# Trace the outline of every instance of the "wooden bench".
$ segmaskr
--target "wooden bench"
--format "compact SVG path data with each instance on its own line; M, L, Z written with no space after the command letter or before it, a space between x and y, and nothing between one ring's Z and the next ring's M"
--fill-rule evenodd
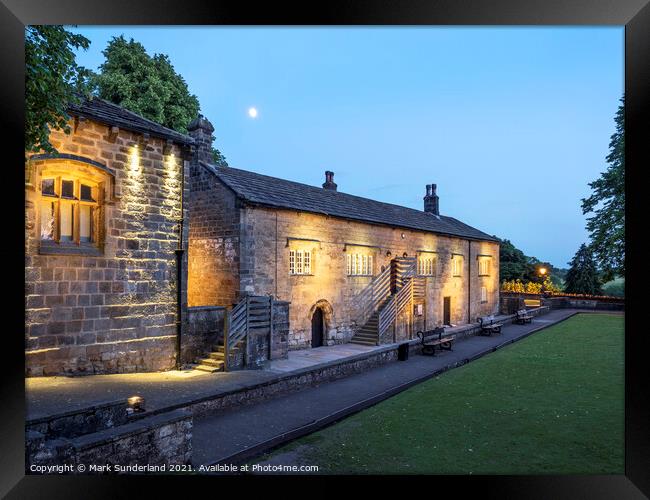
M422 345L422 354L434 356L436 347L440 350L452 350L452 344L455 339L455 335L444 334L444 327L439 327L428 331L418 331L417 336L421 339Z
M481 328L481 335L491 335L494 333L501 333L501 327L504 325L501 323L496 321L493 315L488 316L480 317L479 316L479 320Z
M531 323L533 316L525 309L521 309L516 312L516 321L518 324L522 324Z

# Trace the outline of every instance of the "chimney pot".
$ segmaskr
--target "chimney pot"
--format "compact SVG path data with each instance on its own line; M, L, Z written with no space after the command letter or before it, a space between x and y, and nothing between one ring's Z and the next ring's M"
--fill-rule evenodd
M332 191L337 191L337 184L333 182L334 172L330 171L326 171L325 174L325 183L321 186L325 189L334 190Z
M424 212L439 216L439 199L436 193L437 184L430 184L426 186L426 194L424 198Z

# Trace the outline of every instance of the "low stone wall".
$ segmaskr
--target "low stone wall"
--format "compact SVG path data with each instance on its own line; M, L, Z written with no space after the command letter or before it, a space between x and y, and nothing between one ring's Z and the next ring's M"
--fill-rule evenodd
M294 392L326 382L346 377L397 360L397 346L392 346L353 357L343 362L330 362L308 368L282 376L276 379L253 386L246 390L238 389L226 392L214 397L193 404L188 407L195 416L217 411L228 410L234 407L253 404L285 394Z
M625 306L624 301L600 300L591 300L566 297L554 297L545 300L550 304L550 308L557 309L569 308L574 309L582 309L606 311L625 311Z
M121 472L116 467L145 464L158 467L191 463L192 414L184 409L150 416L136 415L127 417L126 402L115 402L90 407L78 411L31 420L26 423L26 473L47 473L47 468L65 465L73 468L64 472L79 473ZM92 466L110 466L102 470ZM78 465L82 465L86 468L81 470Z
M225 307L219 306L202 306L200 307L189 307L187 310L187 315L185 323L186 327L182 339L182 363L192 363L197 359L205 356L219 340L223 338L223 334Z
M49 416L27 420L25 426L26 433L34 432L38 433L45 439L71 438L122 425L128 423L127 400L118 400L109 402L97 404L87 408Z

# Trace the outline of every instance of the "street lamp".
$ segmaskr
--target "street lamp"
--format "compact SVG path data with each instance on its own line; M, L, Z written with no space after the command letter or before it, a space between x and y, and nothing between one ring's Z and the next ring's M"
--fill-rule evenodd
M544 293L544 278L547 272L547 268L543 267L538 268L538 272L542 280L541 287L541 295L545 294Z

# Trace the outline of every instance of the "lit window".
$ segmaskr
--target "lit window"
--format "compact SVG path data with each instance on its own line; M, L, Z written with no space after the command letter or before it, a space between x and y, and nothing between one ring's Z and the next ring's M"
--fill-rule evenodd
M489 274L489 260L487 259L480 259L478 262L479 269L478 274L479 272L479 276L488 276Z
M484 286L482 286L481 289L481 302L487 302L487 288Z
M41 183L40 216L40 240L49 242L78 244L83 243L97 243L98 205L100 184L98 183L70 178L52 177L44 176Z
M306 275L311 274L312 259L311 258L311 251L307 250L290 250L289 255L289 273L293 275Z
M417 274L423 276L434 276L434 257L430 255L426 254L422 254L418 256L417 267Z
M452 261L452 275L455 277L460 277L462 272L462 257L460 256L453 256Z
M369 276L373 275L373 255L354 253L348 253L346 257L347 261L346 269L349 276Z

